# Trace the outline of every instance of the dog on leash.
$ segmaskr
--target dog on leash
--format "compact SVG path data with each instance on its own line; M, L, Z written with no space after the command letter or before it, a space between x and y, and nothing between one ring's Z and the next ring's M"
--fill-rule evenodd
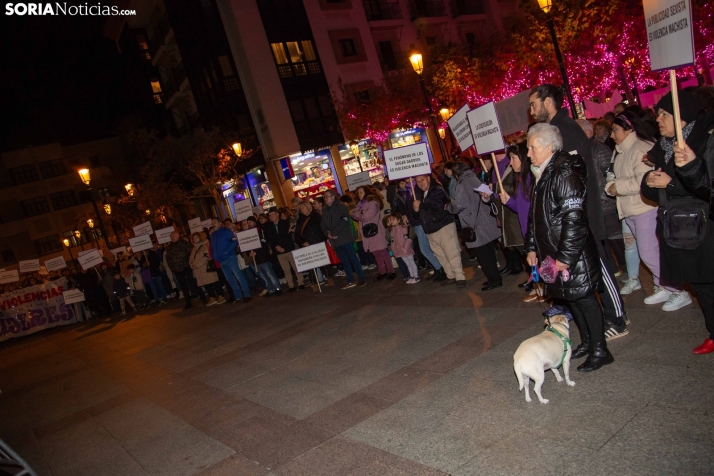
M564 315L555 315L545 322L548 326L544 332L528 339L521 343L514 355L514 369L519 385L519 392L525 388L525 396L526 402L531 402L529 391L530 378L534 381L534 390L541 404L547 404L549 400L542 398L541 389L545 376L545 371L552 370L558 382L563 382L558 369L562 365L566 383L569 387L576 385L569 377L570 360L572 349L569 338L569 325Z

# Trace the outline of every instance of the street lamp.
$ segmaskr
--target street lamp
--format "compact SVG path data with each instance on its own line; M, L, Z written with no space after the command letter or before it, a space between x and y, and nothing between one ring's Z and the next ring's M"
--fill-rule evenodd
M128 183L124 186L129 196L133 196L135 192L134 184Z
M439 112L441 116L443 121L445 122L449 119L452 114L451 115L451 110L447 108L442 108Z
M240 143L234 143L232 146L232 148L235 153L238 157L241 157L243 152L242 149L242 147Z
M87 225L88 223L89 228L93 229L94 227L94 220L90 218L90 219L87 220Z
M65 247L69 248L70 244L70 240L66 238L62 240L62 244L63 243Z
M107 215L111 215L112 209L111 210L111 206L109 203L105 203L103 207Z
M82 182L88 187L87 190L90 195L95 214L99 224L99 228L104 239L106 244L108 245L108 237L105 230L104 224L102 219L96 202L94 198L93 190L90 186L91 177L88 169L80 169L78 173Z
M81 237L81 231L80 231L77 229L76 228L73 232L74 235L77 240L79 240Z
M421 54L417 51L413 51L409 58L413 68L419 77L419 81L427 104L430 119L433 129L437 136L436 139L442 156L442 160L446 161L447 158L441 138L438 132L438 128L435 121L434 112L427 92L423 75L423 59Z
M566 70L564 65L555 30L553 18L549 13L552 7L552 0L538 0L539 7L546 15L546 22L551 35L557 60L558 61L568 101L573 118L577 118L577 114Z

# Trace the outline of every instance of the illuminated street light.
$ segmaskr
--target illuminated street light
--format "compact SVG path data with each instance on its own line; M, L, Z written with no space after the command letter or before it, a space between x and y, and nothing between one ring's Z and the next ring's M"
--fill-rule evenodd
M111 210L111 205L107 203L108 204L104 204L104 209L107 214L107 215L111 215L112 209Z
M90 184L90 170L85 168L78 171L81 180L85 185L89 186Z
M548 13L552 7L552 1L550 0L538 0L538 3L540 8L544 13Z
M135 192L135 189L133 184L129 183L127 183L124 187L126 190L129 196L133 196Z
M419 75L421 76L422 72L423 72L423 63L422 56L419 52L414 52L410 55L409 59L415 72Z
M64 245L64 246L69 248L70 244L70 240L66 238L62 240L62 242Z
M423 62L421 53L415 50L413 50L409 57L412 67L419 77L419 81L426 101L431 123L434 131L437 135L436 139L442 156L442 160L446 161L447 157L443 143L439 134L438 133L438 128L436 124L435 117L427 91L423 74Z
M450 109L446 108L442 108L439 112L444 122L446 122L450 117L452 115Z
M94 220L90 218L90 219L87 220L87 225L88 223L89 228L94 228Z
M242 147L240 143L234 143L232 146L232 148L235 153L238 157L241 157L243 152L242 149Z

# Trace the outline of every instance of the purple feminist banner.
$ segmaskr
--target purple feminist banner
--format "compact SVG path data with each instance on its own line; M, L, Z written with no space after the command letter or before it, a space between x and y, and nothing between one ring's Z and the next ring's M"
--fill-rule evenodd
M5 293L0 295L0 341L31 334L39 331L57 326L76 323L76 315L71 305L64 304L63 292L66 286L66 279L62 278L41 285L29 287Z

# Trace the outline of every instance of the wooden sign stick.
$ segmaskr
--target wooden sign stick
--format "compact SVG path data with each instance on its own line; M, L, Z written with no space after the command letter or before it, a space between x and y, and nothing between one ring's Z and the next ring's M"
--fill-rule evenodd
M678 147L683 148L684 146L684 142L680 114L677 85L676 73L673 69L669 71L671 92L672 96L673 107L674 117L674 122Z
M502 195L504 191L502 181L495 156L495 155L492 151L491 155L492 159L493 167L495 171L497 179L501 192Z

